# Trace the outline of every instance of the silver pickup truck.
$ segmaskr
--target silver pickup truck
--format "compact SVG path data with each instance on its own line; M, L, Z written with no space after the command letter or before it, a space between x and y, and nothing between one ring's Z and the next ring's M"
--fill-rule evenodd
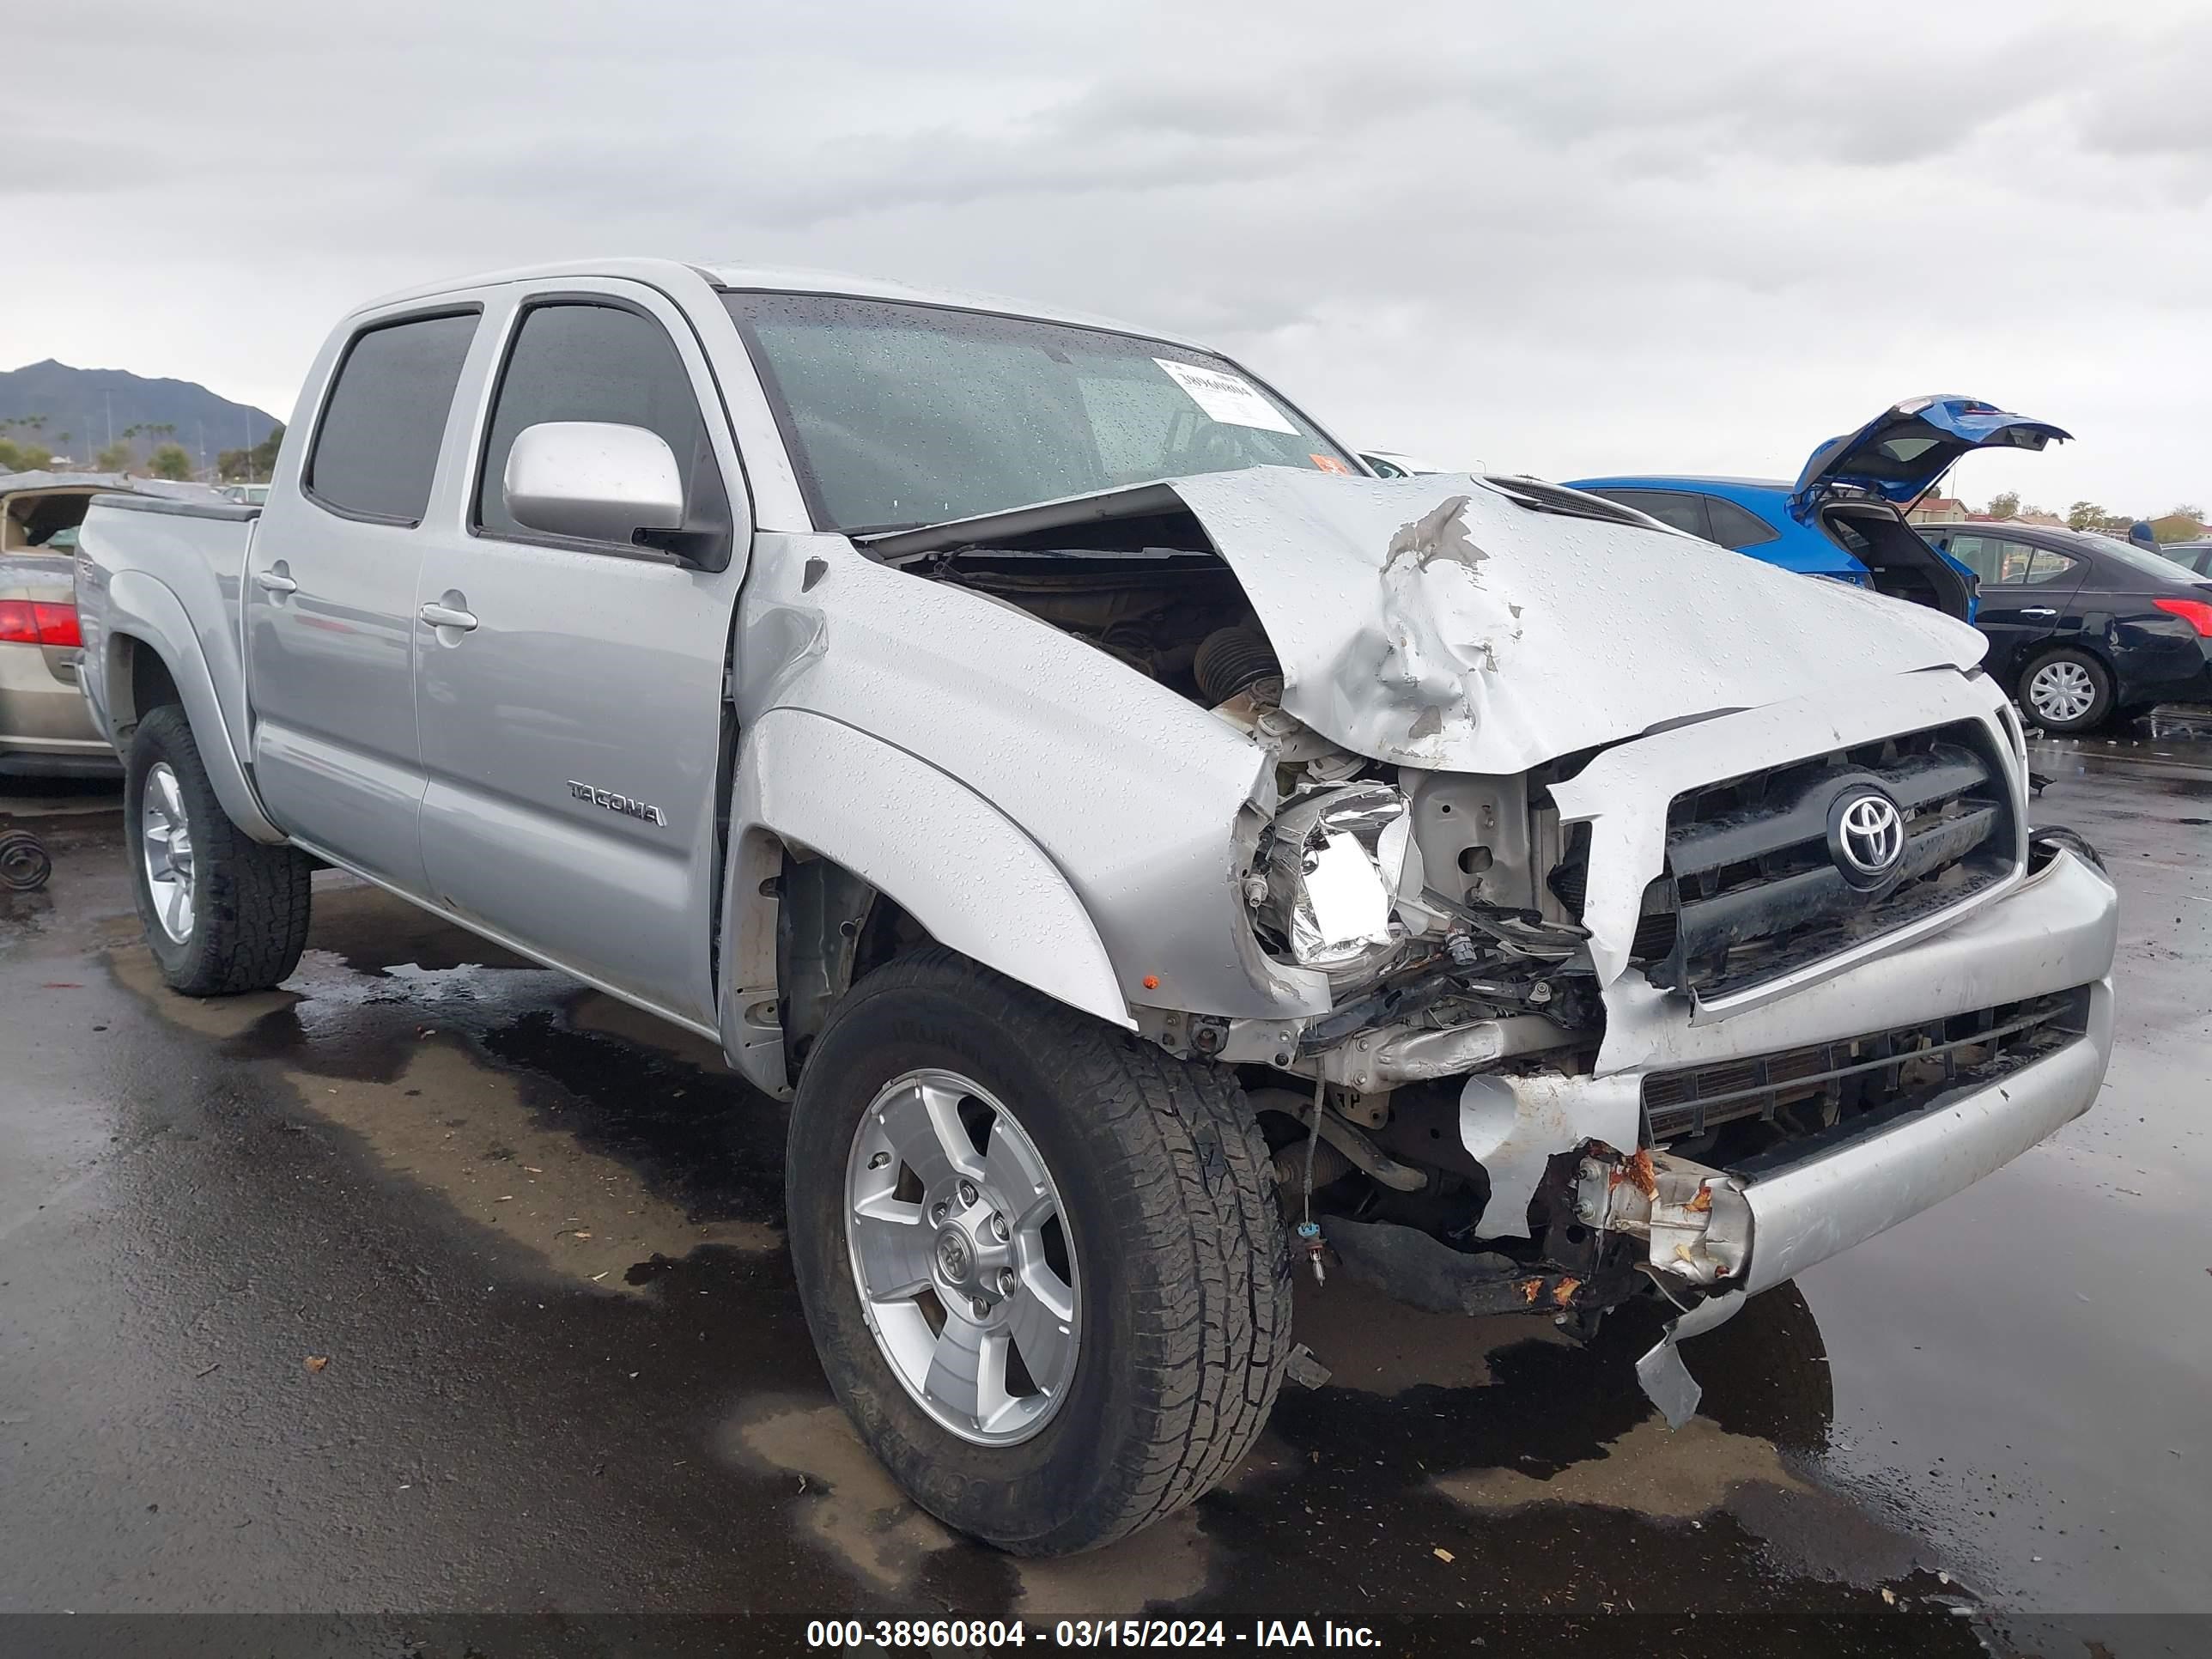
M1010 1551L1062 1553L1127 1534L1220 1481L1258 1435L1291 1356L1294 1272L1464 1314L1526 1311L1582 1335L1632 1297L1664 1297L1678 1316L1639 1370L1671 1419L1696 1403L1674 1340L1996 1169L2090 1105L2109 1060L2115 890L2078 838L2029 827L2023 732L1972 630L1928 610L1770 568L1597 498L1518 477L1372 477L1347 447L1249 372L1201 346L1109 324L880 283L655 261L532 269L408 292L345 318L308 374L265 507L102 498L83 525L78 580L88 697L128 765L129 856L149 942L170 986L201 996L273 987L302 952L315 864L341 868L704 1036L789 1112L787 1231L799 1288L828 1379L867 1442L921 1505Z

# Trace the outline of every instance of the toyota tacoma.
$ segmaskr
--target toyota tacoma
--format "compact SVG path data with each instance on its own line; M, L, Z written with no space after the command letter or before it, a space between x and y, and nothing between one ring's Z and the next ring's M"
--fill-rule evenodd
M309 373L264 506L102 497L83 523L77 574L87 697L126 763L130 869L149 947L170 987L201 997L269 988L292 973L307 937L311 870L327 863L718 1042L737 1072L789 1106L787 1224L799 1295L830 1383L867 1443L924 1509L1012 1552L1065 1553L1128 1534L1218 1484L1255 1439L1292 1357L1292 1273L1467 1315L1525 1311L1581 1335L1631 1297L1663 1297L1672 1324L1638 1370L1670 1419L1695 1407L1677 1339L1994 1170L2090 1106L2110 1057L2115 890L2082 842L2029 824L2023 732L1971 629L1932 610L1765 567L1593 495L1519 477L1373 477L1350 449L1247 368L1193 342L990 300L748 269L625 259L427 286L345 317Z

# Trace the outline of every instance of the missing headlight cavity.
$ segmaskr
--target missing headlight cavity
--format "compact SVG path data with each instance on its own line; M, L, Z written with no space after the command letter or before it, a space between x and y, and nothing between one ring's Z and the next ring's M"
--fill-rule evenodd
M1365 783L1318 789L1294 799L1279 811L1263 841L1257 865L1246 892L1264 941L1298 965L1336 974L1382 968L1401 946L1407 930L1393 915L1410 835L1407 800L1398 790L1387 785Z

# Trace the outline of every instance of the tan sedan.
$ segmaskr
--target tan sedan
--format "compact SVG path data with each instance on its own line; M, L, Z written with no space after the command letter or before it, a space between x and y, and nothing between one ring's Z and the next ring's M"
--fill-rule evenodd
M82 646L74 595L76 532L92 496L113 483L44 483L26 489L0 476L0 776L120 776L120 761L94 726L77 682Z

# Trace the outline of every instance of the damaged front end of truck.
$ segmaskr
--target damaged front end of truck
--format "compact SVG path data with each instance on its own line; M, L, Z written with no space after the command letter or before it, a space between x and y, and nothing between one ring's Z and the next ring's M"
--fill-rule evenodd
M1697 1401L1673 1344L1774 1284L1979 1179L2088 1107L2110 1057L2113 889L2078 840L2030 831L2019 720L1978 668L1979 636L1936 613L1768 569L1580 493L1522 479L1357 480L1262 467L1145 486L863 541L872 559L1028 614L1179 692L1263 752L1264 764L1210 876L1261 998L1242 1006L1177 994L1173 975L1145 973L1128 999L1136 1029L1175 1054L1234 1068L1274 1148L1278 1183L1306 1260L1435 1312L1540 1314L1580 1335L1632 1296L1662 1296L1680 1316L1638 1370L1671 1421Z

